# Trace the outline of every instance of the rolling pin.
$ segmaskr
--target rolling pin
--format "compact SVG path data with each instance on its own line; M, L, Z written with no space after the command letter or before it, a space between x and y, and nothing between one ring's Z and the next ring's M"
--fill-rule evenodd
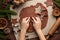
M54 33L59 26L60 24L60 17L59 17L54 24L51 29L50 29L46 38L47 39L54 34Z

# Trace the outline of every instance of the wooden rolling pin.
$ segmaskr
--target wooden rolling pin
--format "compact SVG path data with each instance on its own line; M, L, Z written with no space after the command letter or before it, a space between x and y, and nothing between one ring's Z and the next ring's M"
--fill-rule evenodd
M60 17L59 17L54 24L51 29L50 29L46 38L47 39L54 34L54 33L59 26L60 24Z

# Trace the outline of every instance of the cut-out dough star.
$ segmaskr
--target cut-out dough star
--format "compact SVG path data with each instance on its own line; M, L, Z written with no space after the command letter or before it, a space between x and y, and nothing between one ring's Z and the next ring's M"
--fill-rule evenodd
M35 8L35 13L40 13L41 11L41 7L40 6L37 8Z

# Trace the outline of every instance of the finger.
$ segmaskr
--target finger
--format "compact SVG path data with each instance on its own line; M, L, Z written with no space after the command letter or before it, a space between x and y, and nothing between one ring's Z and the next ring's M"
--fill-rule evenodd
M28 17L24 17L26 18L23 18L23 20L27 20Z
M33 16L32 18L35 23L36 21L34 17Z
M27 22L31 21L30 20L30 17L28 17Z
M38 17L35 18L37 19L35 20L40 21L40 18Z

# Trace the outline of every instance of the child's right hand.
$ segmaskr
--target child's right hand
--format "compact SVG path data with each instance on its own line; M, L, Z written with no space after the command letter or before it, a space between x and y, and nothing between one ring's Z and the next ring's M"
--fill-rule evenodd
M33 21L33 25L35 30L41 29L41 21L39 17L34 17L36 18L32 17Z

